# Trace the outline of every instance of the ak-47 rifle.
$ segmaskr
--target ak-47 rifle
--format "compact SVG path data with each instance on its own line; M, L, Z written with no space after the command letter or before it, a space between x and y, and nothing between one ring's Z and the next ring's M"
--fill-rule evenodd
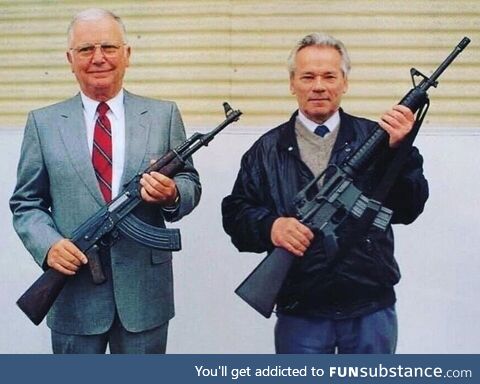
M327 258L331 259L335 257L339 251L337 231L347 217L352 217L358 220L370 217L364 222L383 230L387 228L393 213L390 209L383 207L381 202L363 195L362 191L354 185L354 181L361 171L376 158L388 139L388 134L378 125L369 137L352 156L339 166L330 165L295 196L294 203L297 218L323 239ZM282 248L277 247L268 255L264 259L239 286L234 292L266 318L270 317L280 290L293 263L295 256ZM464 37L451 53L429 78L412 67L411 72L413 87L399 103L407 107L414 113L420 110L421 118L417 117L415 135L419 129L427 110L423 108L429 103L427 91L431 86L436 87L438 78L457 56L470 42L470 38ZM321 178L325 176L328 170L328 176L317 194L311 192ZM424 78L419 84L415 84L415 75ZM344 242L348 248L353 242L351 238ZM340 250L345 252L345 244ZM411 136L410 140L412 143L415 136Z
M148 173L154 171L159 172L169 177L173 177L185 167L186 160L199 149L203 146L207 146L214 137L228 125L238 120L242 112L238 110L234 111L227 103L223 103L226 119L214 129L206 134L194 133L191 137L174 149L168 152L143 172L136 175L126 184L123 192L111 202L103 207L81 225L73 232L71 240L88 258L88 262L94 283L101 284L105 279L100 262L99 245L115 228L124 235L144 245L159 249L177 251L181 249L179 229L159 228L145 223L134 216L131 211L142 202L140 191L141 187L139 182L143 173ZM36 326L41 323L69 278L68 276L50 268L41 275L18 300L17 304Z

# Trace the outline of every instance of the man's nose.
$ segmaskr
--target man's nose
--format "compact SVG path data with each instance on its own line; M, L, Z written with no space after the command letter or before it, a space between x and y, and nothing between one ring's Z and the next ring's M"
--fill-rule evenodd
M100 63L104 61L105 59L105 58L104 54L100 45L95 45L94 52L93 51L92 61L95 63Z
M321 77L317 77L314 79L313 86L313 90L319 92L325 90L325 86L323 81Z

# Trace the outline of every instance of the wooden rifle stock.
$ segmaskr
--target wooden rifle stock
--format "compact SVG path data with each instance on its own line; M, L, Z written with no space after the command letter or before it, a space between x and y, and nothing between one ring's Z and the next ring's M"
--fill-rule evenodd
M52 269L48 269L33 283L17 301L18 306L30 319L35 325L39 325L46 315L70 277ZM86 248L79 240L85 236L89 229L85 231L80 231L80 236L76 236L72 241L82 252L86 254L92 277L94 283L99 284L104 283L105 279L101 265L100 258L98 254L98 246L95 244ZM169 151L164 157L157 162L163 166L150 167L147 171L157 171L167 176L172 177L183 169L185 165L185 161L178 158L173 151ZM141 201L138 198L137 201L133 201L127 209L129 212Z
M107 234L142 201L139 193L141 173L126 184L124 192L90 218L75 230L72 242L88 257L94 283L99 284L105 280L101 267L97 243ZM52 269L48 269L33 283L17 301L19 307L35 325L40 324L48 312L70 277ZM196 133L176 148L168 152L143 172L144 173L155 171L159 172L169 177L173 177L184 169L187 159L193 155L197 150L205 146L222 130L230 124L238 120L242 112L231 108L227 103L223 103L226 119L218 126L210 132L205 134ZM92 233L102 233L98 237L92 238ZM113 216L116 216L115 222L111 221ZM108 220L104 220L107 215Z
M22 296L18 299L17 304L22 311L26 314L35 325L39 325L46 315L61 291L66 283L68 278L69 277L53 269L49 269L40 276Z

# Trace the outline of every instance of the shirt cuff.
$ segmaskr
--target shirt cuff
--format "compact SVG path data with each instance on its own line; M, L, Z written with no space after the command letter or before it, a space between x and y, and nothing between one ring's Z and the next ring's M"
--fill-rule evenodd
M178 208L180 204L180 195L177 190L177 196L173 204L172 205L164 206L161 208L165 211L171 213L175 212Z

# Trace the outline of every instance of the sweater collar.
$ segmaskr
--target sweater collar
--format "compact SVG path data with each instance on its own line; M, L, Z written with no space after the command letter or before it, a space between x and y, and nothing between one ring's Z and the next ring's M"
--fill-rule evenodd
M352 116L346 113L340 107L339 111L340 115L340 123L339 132L332 151L332 155L336 152L342 149L347 145L349 145L357 139L357 134L351 122ZM288 122L281 126L280 131L280 135L279 146L284 149L299 157L299 151L295 133L295 124L298 113L297 109L292 115Z

